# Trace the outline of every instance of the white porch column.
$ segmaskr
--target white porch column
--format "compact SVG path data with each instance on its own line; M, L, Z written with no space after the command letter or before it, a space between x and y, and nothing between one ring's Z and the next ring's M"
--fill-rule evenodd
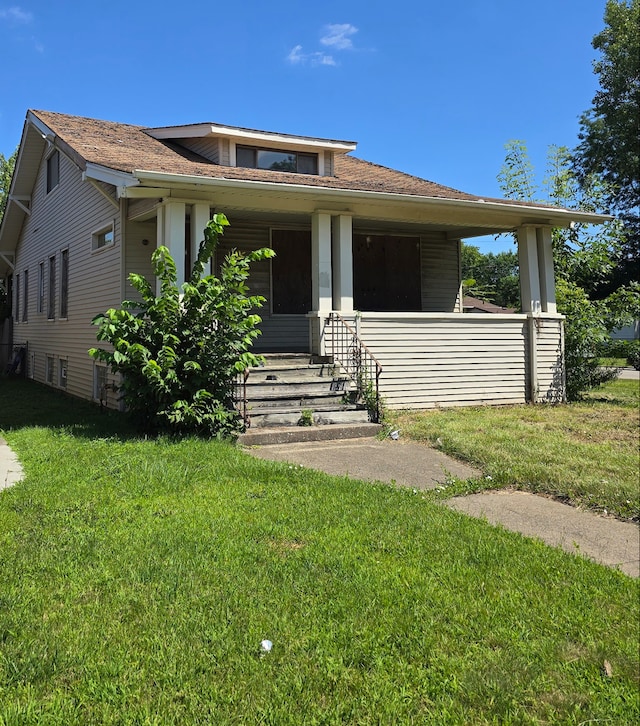
M536 228L537 248L541 302L542 312L557 313L556 304L554 271L552 241L552 230L548 227Z
M333 309L346 313L353 313L353 260L352 237L352 217L348 215L340 215L332 218L332 248L333 270Z
M316 212L312 214L312 232L311 236L312 248L312 310L327 314L332 308L332 277L331 254L331 216L327 213Z
M167 246L176 264L177 282L178 286L182 285L185 281L185 222L186 206L184 202L169 201L163 205L162 223L159 208L158 213L158 244Z
M517 229L518 255L520 271L520 284L522 308L522 313L539 313L541 309L540 279L538 263L538 253L536 228L532 226L524 226Z
M204 238L204 230L210 218L210 208L209 203L198 203L192 205L191 209L190 224L190 247L192 266L196 262L201 243ZM209 271L205 269L205 276ZM190 269L187 273L191 273Z

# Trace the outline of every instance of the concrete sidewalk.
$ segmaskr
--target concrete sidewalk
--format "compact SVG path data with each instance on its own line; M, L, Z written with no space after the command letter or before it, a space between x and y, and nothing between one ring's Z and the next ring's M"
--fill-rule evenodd
M548 498L517 491L499 491L454 498L444 503L451 508L505 527L575 554L581 554L608 566L617 568L633 577L640 577L640 530L638 525L578 509ZM371 481L379 481L419 489L431 489L446 481L448 474L464 479L480 475L478 471L423 444L401 441L366 439L293 443L247 448L248 452L259 458L286 461L330 473Z
M0 438L0 490L7 488L12 486L23 478L23 470L17 458L4 439Z

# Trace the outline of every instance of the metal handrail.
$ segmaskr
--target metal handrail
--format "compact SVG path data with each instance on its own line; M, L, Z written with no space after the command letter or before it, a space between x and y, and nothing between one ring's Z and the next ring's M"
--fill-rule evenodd
M369 412L376 423L380 420L380 406L379 383L380 376L383 369L380 363L366 345L362 342L357 333L339 313L331 311L327 320L327 324L330 328L331 336L331 355L334 361L337 361L355 383L359 397L366 397L367 388L373 383L375 394L375 409Z
M247 381L250 372L248 368L237 374L234 384L234 404L241 416L246 428L250 428L250 416L248 412L247 385Z

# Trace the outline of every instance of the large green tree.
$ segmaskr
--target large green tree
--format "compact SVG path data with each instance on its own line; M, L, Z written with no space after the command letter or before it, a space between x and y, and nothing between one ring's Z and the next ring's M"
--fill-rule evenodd
M581 116L580 142L573 154L573 167L580 185L588 184L593 174L599 175L608 185L604 200L610 210L618 213L625 224L626 235L619 259L619 265L609 287L613 288L622 282L637 278L639 258L640 228L640 0L607 0L604 17L605 28L593 38L592 45L600 55L594 63L594 72L598 77L599 87L592 101L592 107Z
M513 251L505 251L497 253L481 253L478 247L473 245L463 244L462 253L462 280L473 280L473 285L468 294L488 300L504 307L518 308L520 304L519 283L519 270L517 254ZM474 291L480 291L479 295Z
M611 373L598 366L597 350L612 329L624 325L640 314L640 295L637 283L619 287L615 292L605 297L600 294L603 285L612 279L625 238L623 226L617 218L596 226L580 223L574 223L570 229L554 229L553 241L558 310L566 316L565 331L565 352L567 395L570 400L578 399L582 392L611 378ZM581 181L572 167L570 151L565 147L551 146L548 153L547 172L540 189L534 183L535 175L523 141L508 142L506 160L498 178L505 197L530 201L535 200L559 206L593 212L602 212L610 191L610 184L598 174L590 174Z
M7 204L10 186L17 154L17 148L12 155L7 158L0 152L0 223L1 223Z

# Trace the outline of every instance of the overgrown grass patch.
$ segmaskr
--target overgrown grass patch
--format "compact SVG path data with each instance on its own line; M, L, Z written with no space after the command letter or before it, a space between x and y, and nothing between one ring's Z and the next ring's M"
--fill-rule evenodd
M487 478L472 483L475 489L511 486L554 496L601 511L605 510L622 518L640 519L640 504L638 474L639 448L639 386L637 381L618 380L604 386L582 402L559 406L531 405L453 409L402 413L394 415L394 425L399 426L405 436L439 445L444 451L478 466Z
M118 419L26 384L20 396L26 408L34 390L44 403L32 413L38 425L30 425L24 410L9 424L4 406L15 395L0 382L4 435L19 454L27 476L21 484L0 494L0 724L174 724L197 723L509 724L576 723L595 719L634 724L638 719L638 584L624 575L448 510L411 491L330 476L290 465L253 459L228 444L198 440L142 440L117 434ZM273 641L273 651L262 656L259 645L264 637ZM603 672L605 659L611 666L611 677Z

